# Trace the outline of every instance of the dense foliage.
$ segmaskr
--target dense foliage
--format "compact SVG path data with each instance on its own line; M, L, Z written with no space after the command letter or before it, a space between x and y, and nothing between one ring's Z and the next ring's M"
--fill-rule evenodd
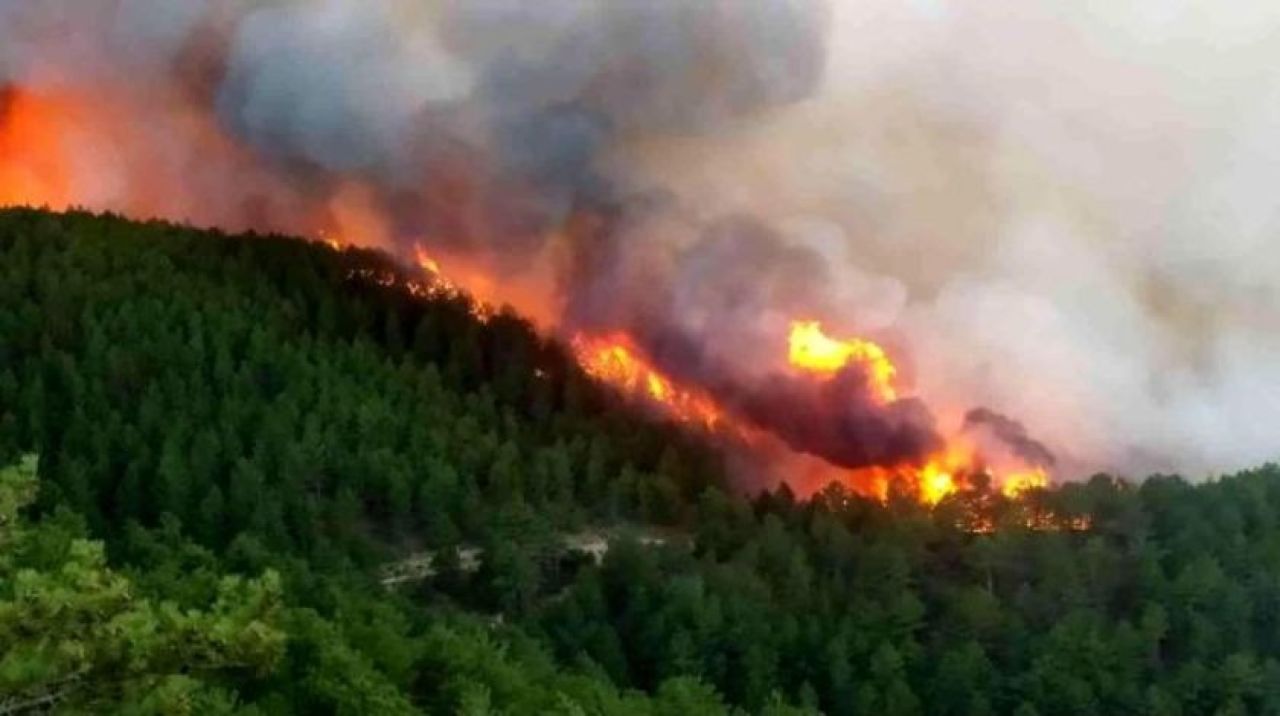
M103 710L126 702L144 711L217 713L231 710L227 695L200 677L207 674L235 670L268 672L279 659L284 636L270 624L278 607L278 585L272 576L252 583L230 576L219 581L213 608L207 612L182 608L173 602L157 603L140 593L129 580L105 567L102 543L87 540L66 514L31 528L22 512L37 492L34 458L16 466L0 470L0 642L6 646L0 661L0 712L17 713L55 708L65 711Z
M748 500L728 490L714 454L675 429L634 414L584 378L563 353L509 313L478 320L465 299L412 291L395 265L382 256L275 237L226 237L167 225L22 210L0 213L0 465L39 453L40 498L20 521L17 510L31 497L11 469L0 488L0 528L19 523L27 548L0 553L0 714L74 682L57 708L148 712L685 714L690 713L973 714L1280 714L1280 470L1269 468L1202 485L1160 476L1135 485L1103 476L1013 503L985 492L960 495L929 511L908 498L873 504L834 487L802 504L785 490ZM566 538L583 535L612 544L601 564L566 547ZM384 566L410 557L431 565L392 585ZM138 633L102 626L115 617ZM93 586L72 599L65 584ZM109 609L83 612L96 599Z

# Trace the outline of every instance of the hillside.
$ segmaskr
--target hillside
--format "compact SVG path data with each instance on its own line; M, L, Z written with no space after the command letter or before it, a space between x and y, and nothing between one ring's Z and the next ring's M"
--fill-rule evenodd
M34 500L12 558L0 558L0 638L21 646L0 659L0 714L50 707L86 711L296 713L905 714L1280 714L1280 470L1271 467L1200 485L1169 475L1131 483L1104 476L1011 501L991 490L959 494L930 509L903 497L881 505L835 486L802 503L785 489L763 496L738 495L714 451L679 429L637 413L587 378L563 350L508 312L478 319L465 297L426 293L386 256L281 237L238 236L82 214L0 211L0 466L38 454L38 498L12 469L3 510ZM126 579L146 615L169 603L193 611L185 642L132 640L110 653L159 649L139 670L52 667L40 639L93 639L57 631L57 609L42 611L46 632L19 606L58 591L23 591L34 575L69 575L69 563L94 576L93 585ZM387 567L430 554L431 569L385 586ZM610 547L599 562L567 546L608 534ZM79 548L104 543L107 562L76 561ZM247 645L222 637L248 624L263 637ZM152 636L175 625L159 617Z

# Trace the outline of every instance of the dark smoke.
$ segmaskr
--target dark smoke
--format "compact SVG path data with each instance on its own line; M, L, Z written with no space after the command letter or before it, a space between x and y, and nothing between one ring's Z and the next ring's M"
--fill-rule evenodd
M1056 457L1045 445L1030 437L1025 427L1017 421L985 408L977 408L968 412L965 418L964 429L968 431L985 430L1013 451L1013 453L1030 465L1051 469L1056 463Z
M730 399L755 424L766 426L796 450L821 457L838 466L854 469L877 465L892 466L921 463L945 444L935 429L933 417L925 404L914 398L897 401L886 406L877 403L869 397L866 375L851 367L829 382L816 384L780 376L745 389Z
M700 342L670 329L636 333L650 350L659 368L683 382L699 385L716 397L718 403L732 414L779 437L794 450L819 457L837 466L853 469L879 465L887 466L918 465L945 445L936 428L934 417L922 401L909 397L884 406L873 397L868 378L860 366L851 365L827 381L814 381L777 372L754 375L746 374L733 365L711 357Z

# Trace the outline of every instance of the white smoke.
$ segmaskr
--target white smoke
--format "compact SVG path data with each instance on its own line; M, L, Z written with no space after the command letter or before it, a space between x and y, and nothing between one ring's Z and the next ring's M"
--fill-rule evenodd
M620 162L641 162L652 178L711 211L752 211L778 220L822 220L844 229L852 285L865 285L867 270L901 282L909 296L895 323L910 344L920 391L936 406L984 405L1016 417L1067 459L1068 470L1179 470L1196 476L1280 458L1280 206L1272 195L1280 173L1280 73L1280 7L1262 1L1211 5L1193 0L1071 4L1009 0L968 3L861 0L838 4L825 87L806 102L707 141L651 140L629 146Z

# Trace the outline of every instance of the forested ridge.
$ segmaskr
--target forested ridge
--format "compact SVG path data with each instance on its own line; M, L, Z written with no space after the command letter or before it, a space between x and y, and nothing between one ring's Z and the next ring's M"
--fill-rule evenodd
M563 351L509 312L478 319L464 297L409 290L410 277L383 255L280 237L238 236L90 214L0 211L0 467L0 535L0 713L511 714L1138 714L1280 714L1280 470L1270 467L1197 485L1171 475L1132 482L1101 476L1010 502L992 492L962 493L929 510L903 495L880 505L834 487L803 503L786 490L750 498L734 492L715 453L675 427L633 412L583 375ZM414 554L434 555L433 574L386 587L383 567ZM611 534L613 545L601 564L564 548L566 534ZM459 548L481 554L477 570L460 563Z

